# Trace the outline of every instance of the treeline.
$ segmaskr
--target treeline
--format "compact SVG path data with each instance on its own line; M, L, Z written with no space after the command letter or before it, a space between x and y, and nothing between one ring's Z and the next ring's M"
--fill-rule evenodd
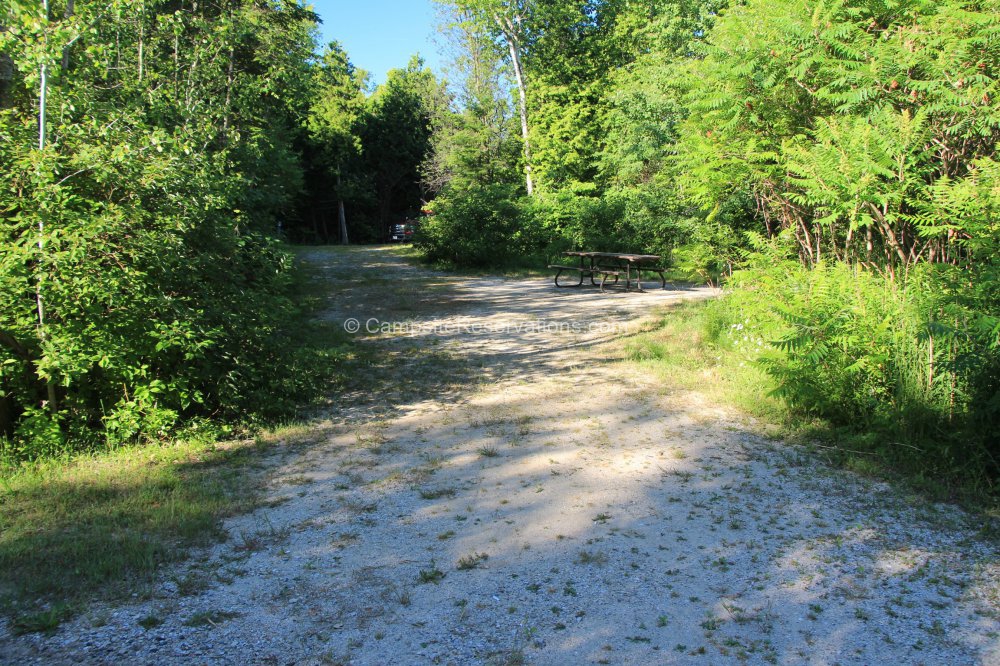
M0 303L0 462L14 462L80 448L169 437L179 425L285 416L322 380L333 353L302 345L300 282L283 242L384 241L391 223L419 214L425 195L419 168L430 153L433 121L449 103L443 87L417 57L376 88L337 43L318 49L318 17L302 3L273 0L176 0L94 3L55 1L6 3L0 11Z
M416 58L376 88L336 42L317 54L316 16L298 3L261 0L110 2L97 6L62 1L8 4L0 13L0 348L0 443L5 458L35 457L77 446L163 437L190 416L278 413L294 404L309 375L287 331L297 312L291 261L276 238L308 242L382 242L393 224L431 209L420 225L419 246L429 259L460 265L540 264L568 248L665 254L680 273L729 285L729 296L713 308L708 339L766 368L791 407L861 433L860 447L920 473L993 487L1000 467L1000 273L1000 170L996 153L1000 129L1000 0L438 0L452 61L447 88Z
M423 227L421 245L429 258L460 264L496 265L532 257L539 263L569 247L657 252L671 257L678 271L729 286L729 296L712 308L710 340L768 369L778 393L805 416L818 415L859 434L852 445L931 478L956 479L994 489L1000 466L1000 273L1000 167L996 158L1000 132L1000 4L994 0L656 0L442 0L461 75L461 111L434 138L434 153L424 172L437 191L434 218Z
M355 67L339 43L327 45L314 67L314 82L302 150L306 165L306 194L299 212L286 228L292 241L309 243L386 242L393 224L417 218L431 193L422 183L421 166L430 154L433 129L437 119L447 114L451 99L444 86L416 55L405 68L389 70L386 81L375 88L366 72Z
M529 260L539 262L562 249L580 245L594 249L651 251L670 256L680 239L710 234L695 203L680 196L670 167L679 123L684 115L676 66L695 60L723 2L656 2L560 0L440 0L444 32L455 54L451 84L457 92L457 111L437 124L433 154L423 167L426 184L436 195L433 221L422 230L422 246L430 258L460 264L499 264ZM686 263L713 276L718 272L719 253L706 253L699 243L698 255ZM745 205L726 212L734 223L753 214ZM719 232L704 242L728 242L730 234Z
M304 189L305 170L297 149L310 101L316 17L296 3L265 0L72 3L68 1L9 3L0 12L0 345L0 446L5 460L33 458L74 448L164 437L185 417L280 411L292 402L297 379L284 369L291 364L285 329L295 315L290 257L272 238L279 222L295 209Z

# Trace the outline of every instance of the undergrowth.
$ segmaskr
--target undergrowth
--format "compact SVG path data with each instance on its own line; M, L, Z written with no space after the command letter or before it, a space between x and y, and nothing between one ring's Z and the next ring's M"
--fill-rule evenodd
M971 400L960 414L957 402L933 418L932 406L915 401L924 370L915 372L916 389L899 376L884 377L885 367L858 377L858 370L829 354L812 357L821 365L802 382L788 368L806 372L803 347L790 347L789 338L804 329L789 327L776 315L766 317L767 308L783 308L783 298L773 293L745 292L745 285L710 303L684 303L671 308L657 326L625 341L625 356L643 372L656 375L664 386L697 391L719 404L727 404L756 419L756 426L765 435L813 448L834 464L868 475L900 481L935 499L956 500L975 509L997 510L996 470L990 452L992 429L981 427L982 411L991 407ZM860 348L873 355L883 351L899 365L897 373L912 372L914 352L907 352L905 335L894 338L903 349L879 349L875 335L859 336ZM845 418L843 410L856 393L874 395L891 404L869 403L864 418ZM903 323L881 328L899 333ZM872 384L887 387L880 393L873 391ZM927 344L918 337L910 345ZM805 317L814 310L799 308ZM759 310L747 305L751 298Z

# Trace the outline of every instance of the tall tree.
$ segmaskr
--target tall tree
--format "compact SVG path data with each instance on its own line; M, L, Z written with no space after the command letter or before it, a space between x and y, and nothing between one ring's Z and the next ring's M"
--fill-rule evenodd
M477 24L473 30L484 30L505 44L518 95L518 111L520 120L526 189L529 196L534 193L534 182L532 172L532 152L528 105L528 86L524 61L525 52L528 47L529 29L536 3L535 0L438 0L454 7L457 15Z
M526 64L533 83L529 96L534 121L532 129L537 186L549 192L563 190L592 191L595 173L595 156L601 141L598 123L599 101L606 87L606 78L618 63L618 47L607 37L619 8L617 2L596 2L592 0L554 0L538 5L533 17L531 46Z
M365 89L367 85L367 74L353 66L342 46L336 42L332 42L326 48L316 68L313 86L313 103L309 114L308 126L313 142L318 145L320 163L333 174L341 244L348 244L348 233L344 201L345 197L345 168L360 155L361 143L354 131L365 105Z
M362 147L362 161L372 181L377 201L378 235L384 238L387 233L391 215L419 209L421 202L421 166L430 154L433 118L448 108L448 101L445 89L419 57L413 56L405 69L390 69L386 80L367 101L365 111L359 121L358 132Z
M314 48L315 15L296 2L232 0L220 3L137 3L114 0L104 3L53 2L47 14L39 3L7 3L0 11L0 51L9 57L0 118L0 233L0 292L10 297L0 305L0 426L32 456L57 445L68 432L84 444L97 423L111 440L160 435L181 415L234 407L263 387L260 365L277 349L269 339L289 305L281 289L288 283L285 259L264 236L297 197L302 171L290 142L306 101L307 61ZM43 286L44 327L38 327L37 286ZM39 128L47 130L40 150ZM43 105L48 122L38 122Z
M735 6L717 22L704 58L690 63L686 102L691 112L681 126L677 150L681 184L694 199L711 209L735 194L749 192L769 234L785 230L793 238L801 261L812 267L830 257L874 267L895 275L922 261L968 264L975 231L989 227L989 210L969 204L992 177L1000 135L1000 115L994 109L1000 93L996 75L1000 57L995 47L998 2L916 0L898 5L879 2L819 2L754 0Z
M676 175L669 169L679 126L687 112L683 99L686 88L686 68L689 63L702 57L706 39L721 9L728 5L727 0L663 0L647 1L625 0L607 37L620 49L619 66L610 69L600 101L599 123L602 140L598 180L601 187L653 186L654 178L669 181ZM676 189L671 182L662 182L661 187Z
M443 21L441 29L452 49L452 62L448 71L450 87L456 90L457 109L438 115L434 126L433 153L424 166L424 181L433 192L441 192L446 186L463 189L471 186L517 182L522 145L518 134L517 111L512 101L510 85L502 60L503 53L492 34L466 12L460 12L451 5L442 5Z

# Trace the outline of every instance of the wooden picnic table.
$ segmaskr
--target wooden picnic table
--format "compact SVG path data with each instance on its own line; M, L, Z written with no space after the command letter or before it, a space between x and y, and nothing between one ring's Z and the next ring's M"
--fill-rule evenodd
M654 265L661 260L661 255L627 253L576 251L567 251L562 254L569 257L579 257L579 266L549 265L549 268L558 270L554 279L556 287L580 287L585 277L589 277L592 285L597 286L596 275L601 277L600 286L602 293L608 279L613 277L615 285L624 274L626 292L630 291L634 276L634 280L638 291L642 292L641 274L643 270L658 274L661 281L661 287L665 287L664 267ZM564 272L577 272L580 280L575 284L560 284L559 279Z

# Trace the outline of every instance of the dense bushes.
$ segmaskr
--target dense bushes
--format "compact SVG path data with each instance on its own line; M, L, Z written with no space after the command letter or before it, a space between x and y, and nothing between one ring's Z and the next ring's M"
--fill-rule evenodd
M717 20L703 57L677 70L684 80L687 116L677 132L677 181L693 200L714 211L734 197L749 197L770 242L760 243L721 308L732 308L731 331L761 343L767 351L755 356L778 382L780 395L798 409L865 433L872 445L898 463L927 474L946 472L991 483L997 478L998 362L996 267L1000 259L997 246L1000 119L996 106L1000 58L994 42L1000 28L996 2L848 2L830 4L753 0L733 6Z
M0 11L0 48L13 66L0 106L0 245L0 458L33 458L80 447L162 438L187 417L282 410L293 399L294 369L285 332L295 314L290 256L268 237L301 193L303 169L292 146L303 113L314 16L295 3L261 2L217 5L114 2L102 5L52 6L47 17L39 4L21 3ZM40 123L41 92L45 92L48 123Z
M501 267L539 255L547 244L542 228L523 200L517 198L510 187L499 186L483 186L455 192L434 201L434 214L420 226L416 242L429 260L449 263L465 267Z
M640 31L623 5L565 1L556 15L528 9L524 19L533 163L525 165L537 176L535 197L518 204L522 225L504 233L541 229L550 255L561 249L630 250L671 254L675 266L714 284L728 279L728 297L713 307L711 320L725 324L716 335L772 375L781 397L796 410L864 434L861 444L924 474L948 474L993 484L999 472L996 427L1000 420L1000 182L999 0L840 1L780 0L642 5L654 22ZM612 73L538 56L556 43L567 52L594 53L614 64Z
M1000 348L996 343L995 322L983 312L996 312L998 304L990 295L980 293L966 272L944 265L923 265L913 270L905 280L891 281L872 271L839 263L821 263L810 269L784 257L774 246L764 246L753 256L749 267L735 276L727 296L712 306L711 337L752 362L759 362L776 381L776 393L804 415L820 416L859 435L851 446L867 446L897 466L927 475L992 485L1000 472L1000 441L993 425L1000 421Z
M680 210L675 198L660 190L635 188L629 189L611 190L599 197L557 193L538 197L535 207L544 225L576 249L589 249L600 251L643 252L661 254L668 257L681 236Z
M656 191L624 190L610 192L604 197L583 196L565 192L531 197L520 196L515 188L504 186L484 186L451 191L435 200L433 207L435 214L421 226L417 243L429 260L447 262L454 265L482 267L539 266L568 249L657 253L669 258L677 241L685 235L684 221L678 222L677 205L673 199L664 200Z

